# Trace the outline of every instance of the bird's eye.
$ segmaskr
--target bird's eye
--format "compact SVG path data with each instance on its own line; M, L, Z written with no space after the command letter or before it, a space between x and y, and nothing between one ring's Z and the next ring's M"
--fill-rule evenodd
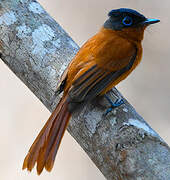
M133 19L129 16L125 16L127 17L124 17L122 21L123 25L127 26L131 26L133 22Z

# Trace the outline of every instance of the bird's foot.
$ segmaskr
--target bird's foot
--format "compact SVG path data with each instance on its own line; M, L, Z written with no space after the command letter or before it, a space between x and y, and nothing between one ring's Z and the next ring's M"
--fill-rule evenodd
M124 100L122 99L118 99L114 102L112 102L112 100L106 95L104 95L106 99L107 99L111 106L108 108L104 114L105 115L106 115L112 111L114 109L118 107L123 104L124 104Z

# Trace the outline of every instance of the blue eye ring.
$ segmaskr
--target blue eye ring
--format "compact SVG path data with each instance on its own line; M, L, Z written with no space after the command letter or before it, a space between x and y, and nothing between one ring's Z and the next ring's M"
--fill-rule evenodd
M122 21L123 25L127 26L131 26L133 23L133 19L131 18L133 17L128 16L124 17Z

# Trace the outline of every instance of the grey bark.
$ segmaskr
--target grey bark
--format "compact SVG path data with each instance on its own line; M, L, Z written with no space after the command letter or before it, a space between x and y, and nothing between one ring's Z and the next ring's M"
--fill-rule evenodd
M127 101L121 106L106 116L103 115L109 105L103 97L87 105L74 114L69 124L68 130L108 180L112 179L117 180L170 180L170 148L160 137L144 120ZM58 98L51 106L51 103L57 84L58 79L69 62L75 55L79 48L76 44L61 27L60 25L55 22L35 0L0 0L0 50L1 58L8 66L31 90L51 112L58 101ZM107 94L114 100L121 95L115 88Z

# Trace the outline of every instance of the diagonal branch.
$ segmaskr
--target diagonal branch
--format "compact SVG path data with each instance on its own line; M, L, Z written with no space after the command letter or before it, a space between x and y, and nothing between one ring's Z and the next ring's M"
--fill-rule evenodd
M69 125L68 130L108 180L134 179L157 180L166 180L170 179L170 148L148 124L144 121L142 117L138 115L132 106L127 102L119 108L115 110L106 117L102 115L108 105L102 97L96 102L90 103L78 112L74 114L72 119ZM7 0L5 1L0 1L0 50L1 58L16 75L22 80L50 111L55 107L50 105L57 85L57 80L69 62L79 49L75 43L67 34L45 11L35 0ZM121 96L118 90L114 89L107 94L114 100L115 95Z

